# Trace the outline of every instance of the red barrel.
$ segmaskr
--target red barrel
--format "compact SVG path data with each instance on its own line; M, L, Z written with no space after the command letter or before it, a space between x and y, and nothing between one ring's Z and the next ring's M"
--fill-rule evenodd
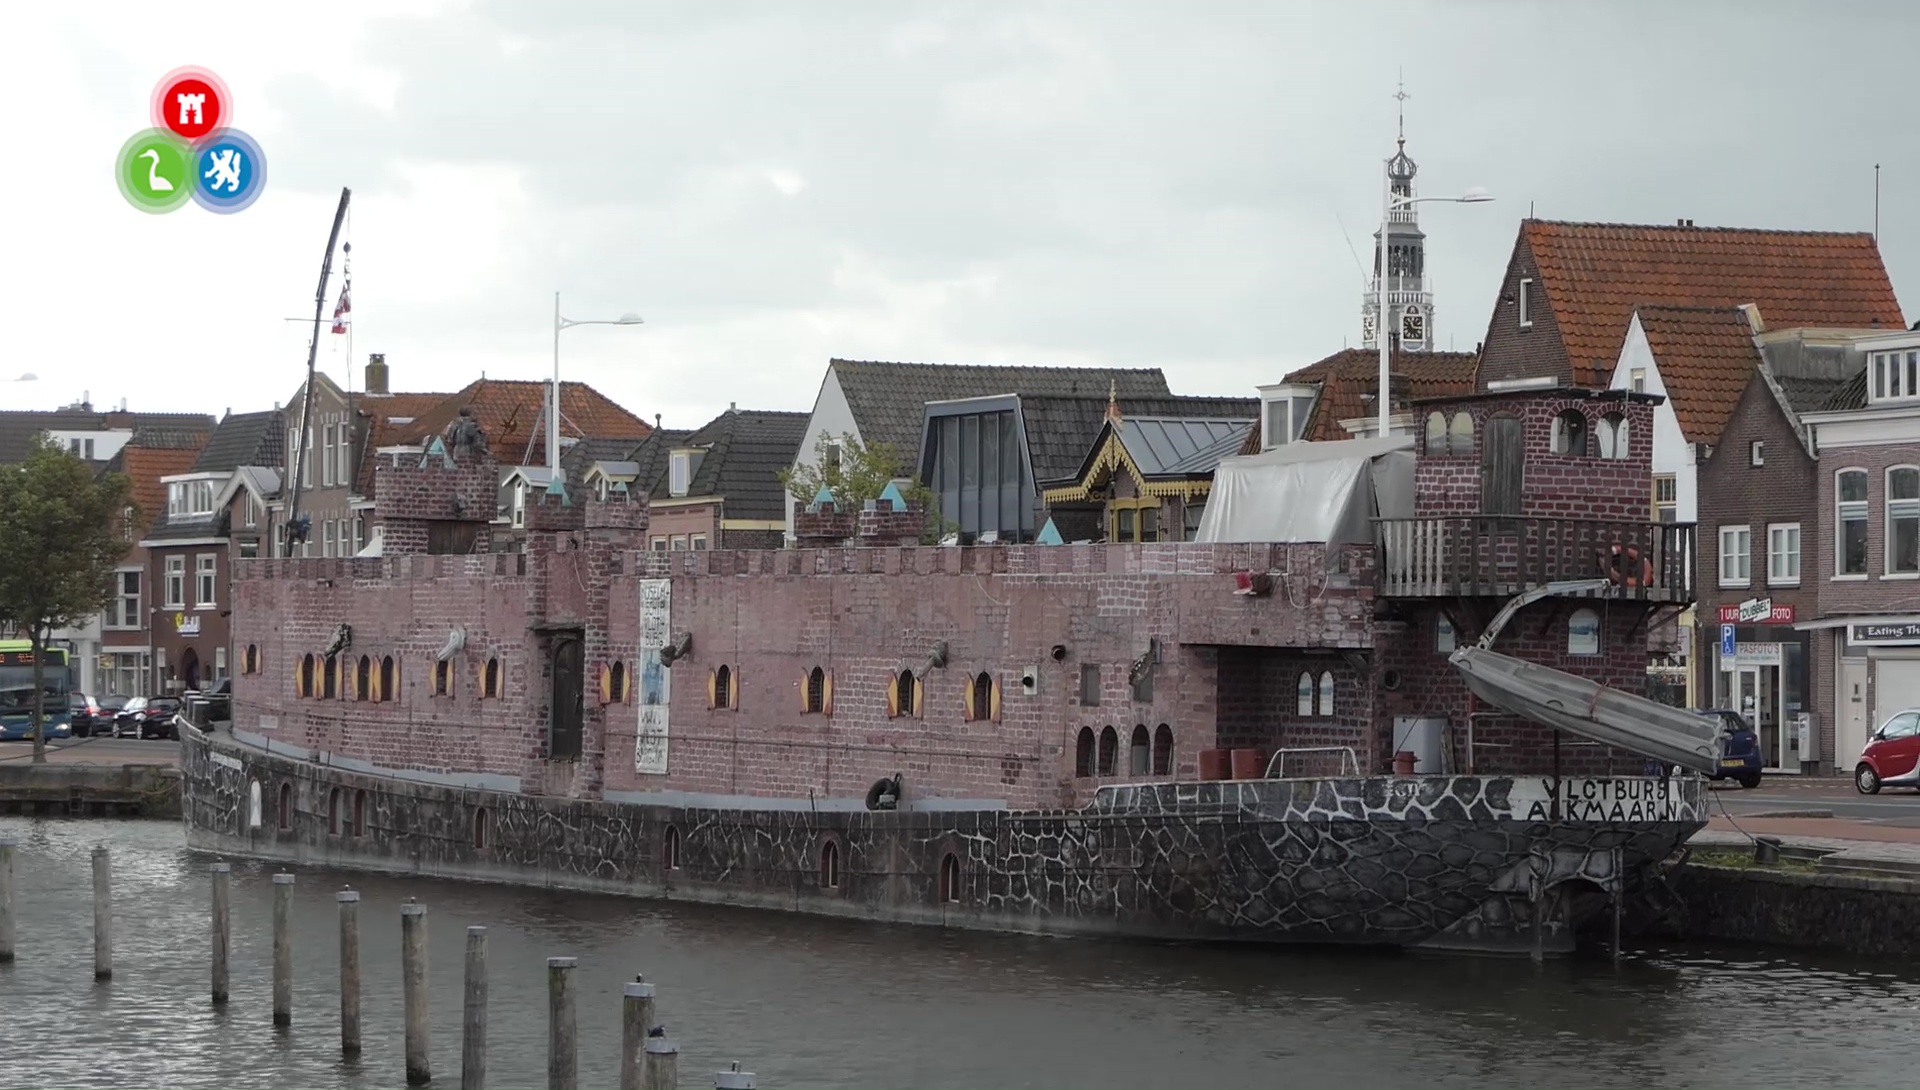
M1205 780L1225 780L1231 778L1230 750L1222 749L1202 750L1199 755L1200 779Z
M1401 777L1410 777L1414 775L1417 756L1413 751L1400 750L1394 754L1394 775Z
M1263 753L1257 747L1231 750L1231 760L1232 780L1252 780L1264 778L1265 769L1262 761Z

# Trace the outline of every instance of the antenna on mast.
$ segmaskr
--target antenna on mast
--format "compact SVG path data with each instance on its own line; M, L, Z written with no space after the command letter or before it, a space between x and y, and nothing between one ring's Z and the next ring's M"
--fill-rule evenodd
M1873 236L1877 244L1880 213L1880 164L1876 163L1874 167L1874 203Z

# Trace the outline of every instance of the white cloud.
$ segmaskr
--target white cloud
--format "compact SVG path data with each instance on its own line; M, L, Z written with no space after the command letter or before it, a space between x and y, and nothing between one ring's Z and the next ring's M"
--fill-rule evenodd
M354 338L322 337L325 366L351 373L370 350L387 353L398 388L454 390L477 375L540 377L550 369L552 292L582 317L642 312L645 327L569 332L562 365L644 414L691 426L728 404L807 408L828 356L1165 366L1176 390L1236 394L1358 339L1359 271L1377 215L1379 162L1392 151L1393 79L1406 66L1409 145L1428 193L1488 185L1497 204L1423 209L1443 343L1470 349L1481 337L1518 220L1533 206L1553 217L1865 230L1872 220L1872 163L1883 163L1882 246L1897 281L1916 264L1915 155L1885 134L1904 131L1901 44L1920 18L1907 4L1862 4L1835 11L1633 1L1556 5L1552 19L1511 20L1504 6L1408 1L1377 5L1050 6L846 1L820 12L768 0L699 5L410 1L331 4L317 29L309 13L257 4L190 21L137 5L40 6L13 13L0 62L58 106L56 124L16 134L27 158L3 180L11 214L0 314L12 358L42 381L0 387L0 403L52 406L86 392L147 408L266 407L299 384L311 311L321 250L340 186L353 187ZM107 173L111 155L145 119L152 80L188 62L219 71L273 166L269 192L246 213L146 216L127 208ZM1780 79L1813 56L1845 57L1849 79Z

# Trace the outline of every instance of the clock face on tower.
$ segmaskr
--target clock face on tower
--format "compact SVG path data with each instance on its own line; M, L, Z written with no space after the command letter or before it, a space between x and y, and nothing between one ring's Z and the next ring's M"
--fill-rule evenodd
M1420 311L1410 309L1404 315L1402 321L1401 340L1408 342L1425 342L1425 317Z

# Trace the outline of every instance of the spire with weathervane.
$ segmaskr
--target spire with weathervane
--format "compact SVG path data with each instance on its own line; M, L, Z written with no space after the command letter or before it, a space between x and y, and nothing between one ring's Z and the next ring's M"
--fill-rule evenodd
M1433 299L1425 273L1424 236L1418 225L1417 205L1408 204L1390 209L1381 230L1375 233L1375 250L1368 267L1368 286L1363 298L1363 347L1378 350L1376 335L1380 327L1379 246L1387 247L1386 324L1393 347L1410 351L1426 351L1432 344ZM1385 183L1395 201L1413 199L1417 164L1405 153L1404 103L1409 97L1401 84L1394 96L1399 105L1399 127L1395 155L1384 163Z

